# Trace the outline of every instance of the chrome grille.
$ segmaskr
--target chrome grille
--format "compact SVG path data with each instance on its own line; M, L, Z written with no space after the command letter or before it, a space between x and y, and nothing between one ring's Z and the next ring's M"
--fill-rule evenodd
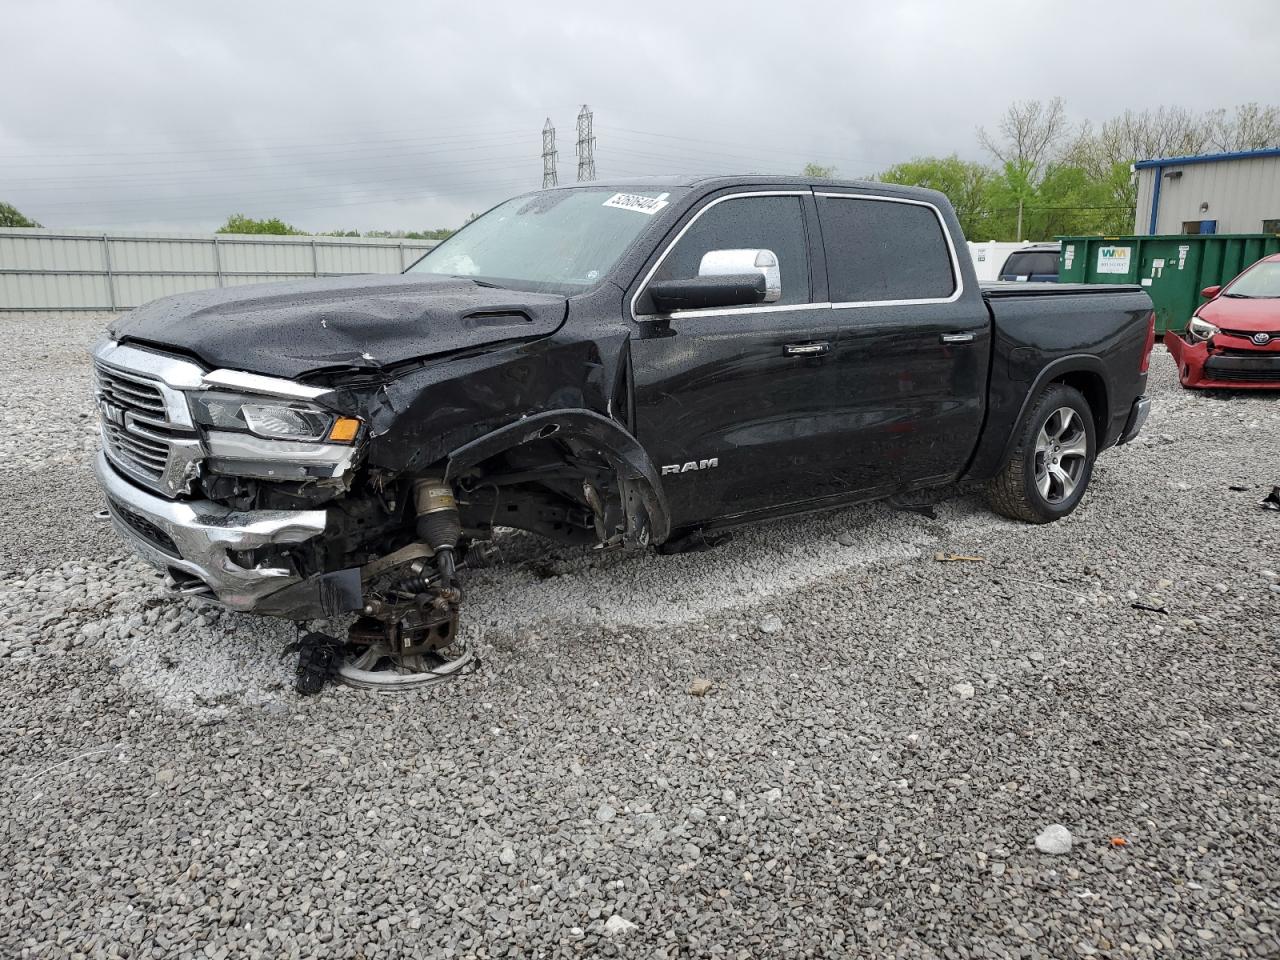
M155 382L129 374L98 362L96 369L98 394L109 402L121 408L135 410L162 421L166 421L166 410L164 398Z
M154 481L160 481L168 464L169 448L167 443L137 432L136 423L132 431L127 428L103 419L103 432L109 451L117 461L124 460L128 466L145 474Z
M169 496L185 493L189 487L189 467L193 457L198 454L199 442L191 431L173 426L165 388L159 380L97 361L95 365L96 393L105 453L116 467L140 482Z

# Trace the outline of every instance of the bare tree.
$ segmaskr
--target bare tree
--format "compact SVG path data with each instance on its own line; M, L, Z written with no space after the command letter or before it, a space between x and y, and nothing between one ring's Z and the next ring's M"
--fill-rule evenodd
M1280 108L1250 103L1238 106L1231 111L1221 109L1198 115L1179 107L1160 107L1154 110L1128 111L1103 123L1096 132L1087 123L1082 127L1067 153L1069 162L1084 167L1092 176L1101 177L1116 163L1128 164L1145 159L1198 155L1211 149L1229 151L1257 149L1280 146Z
M1280 146L1280 109L1275 106L1261 106L1256 101L1236 106L1233 114L1221 109L1208 113L1206 120L1209 133L1208 138L1212 146L1221 151L1237 151L1261 149Z
M1251 103L1200 114L1178 106L1126 111L1096 126L1086 122L1074 131L1066 117L1061 97L1048 101L1025 101L1012 103L1000 120L995 134L979 127L977 140L1005 168L993 180L1006 194L1005 206L1017 209L1016 236L1022 237L1026 207L1034 207L1041 191L1065 168L1080 168L1095 196L1109 197L1105 205L1090 209L1106 211L1132 209L1136 203L1137 178L1132 175L1131 165L1139 160L1199 155L1213 150L1236 151L1280 147L1280 107Z
M1048 165L1058 158L1061 146L1069 135L1070 125L1066 116L1064 102L1060 96L1046 102L1036 100L1018 101L1009 106L999 123L998 132L995 136L982 127L978 127L977 136L980 144L1003 164L1010 165L1023 172L1033 184L1041 181Z
M1099 178L1106 176L1115 164L1130 164L1139 160L1162 157L1193 155L1203 152L1211 142L1209 121L1183 108L1162 106L1154 110L1128 111L1103 123L1096 133L1088 123L1082 127L1067 154L1069 161L1085 168L1091 176Z

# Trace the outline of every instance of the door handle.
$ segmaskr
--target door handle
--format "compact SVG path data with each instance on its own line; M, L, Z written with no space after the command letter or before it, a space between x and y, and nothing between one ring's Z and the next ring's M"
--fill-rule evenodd
M813 356L825 354L830 351L830 346L829 342L824 341L800 344L787 344L784 349L785 354L791 356Z
M940 338L941 342L945 344L956 344L973 342L976 335L972 332L959 332L955 333L942 334Z

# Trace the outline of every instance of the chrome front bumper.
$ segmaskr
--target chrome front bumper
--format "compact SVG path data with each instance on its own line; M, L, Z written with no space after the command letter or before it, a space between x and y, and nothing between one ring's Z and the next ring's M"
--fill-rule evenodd
M301 543L325 532L326 514L323 510L238 512L209 501L171 501L153 494L126 480L100 452L95 463L96 474L105 492L115 529L144 560L179 579L194 578L213 592L212 597L234 611L253 611L268 596L301 581L293 571L284 568L240 566L229 553L271 545Z

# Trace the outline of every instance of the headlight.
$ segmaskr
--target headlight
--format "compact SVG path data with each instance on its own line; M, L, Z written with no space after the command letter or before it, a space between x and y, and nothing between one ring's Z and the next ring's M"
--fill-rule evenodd
M217 392L203 392L191 396L194 419L199 423L212 429L248 432L267 439L351 444L359 433L359 421L354 418L344 417L308 403L253 397Z
M1219 328L1197 316L1191 318L1188 325L1188 331L1192 338L1197 341L1205 341L1220 332Z

